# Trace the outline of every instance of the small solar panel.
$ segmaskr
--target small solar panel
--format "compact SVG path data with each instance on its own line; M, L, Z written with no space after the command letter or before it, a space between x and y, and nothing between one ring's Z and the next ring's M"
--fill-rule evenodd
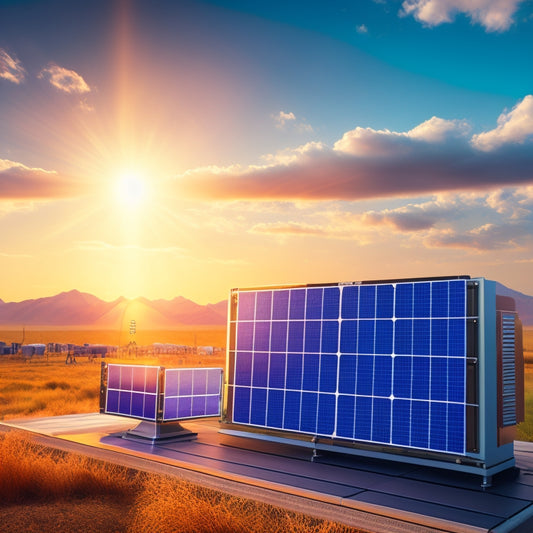
M184 369L165 369L165 376L163 416L164 421L213 416L220 416L222 377L222 368L198 368Z
M107 368L107 383L105 407L105 413L114 414L154 421L157 419L157 399L159 391L159 367L149 366L131 365L109 364Z
M466 279L439 279L422 281L257 289L236 291L235 309L230 320L230 403L228 407L230 421L235 423L343 439L461 454L466 454L467 324L472 317L467 314L468 283Z

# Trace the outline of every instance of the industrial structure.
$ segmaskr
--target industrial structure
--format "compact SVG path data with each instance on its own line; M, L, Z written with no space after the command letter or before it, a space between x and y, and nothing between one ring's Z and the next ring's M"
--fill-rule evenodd
M513 433L524 415L522 329L512 299L496 296L496 283L482 278L454 276L444 277L232 289L229 304L227 355L221 413L221 432L233 436L309 447L315 456L325 451L345 453L455 470L482 476L483 486L490 486L492 475L514 466ZM206 390L210 391L212 407L216 404L211 377L198 378L198 386L189 387L195 369L188 369L192 376L177 380L173 401L204 406L198 412L173 410L173 417L168 417L170 370L159 368L144 371L159 377L134 378L131 371L110 367L102 372L101 412L137 417L149 422L137 432L139 437L154 439L171 437L165 428L183 418L219 415L219 411L207 409Z

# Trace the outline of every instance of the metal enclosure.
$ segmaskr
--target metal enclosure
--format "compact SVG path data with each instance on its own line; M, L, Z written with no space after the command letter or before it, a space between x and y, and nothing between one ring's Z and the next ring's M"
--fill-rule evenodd
M496 297L496 282L464 276L434 278L246 288L231 290L229 303L227 355L224 395L223 433L291 443L312 448L377 457L480 474L487 486L493 474L514 466L513 433L516 424L523 419L523 366L521 327L512 299Z

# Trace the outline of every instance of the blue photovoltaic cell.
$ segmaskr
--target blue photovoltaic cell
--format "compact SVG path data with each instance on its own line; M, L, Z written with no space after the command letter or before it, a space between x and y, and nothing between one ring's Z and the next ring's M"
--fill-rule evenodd
M340 353L351 353L355 354L357 350L357 320L343 320L341 324Z
M307 320L318 319L322 319L322 305L323 289L319 288L307 289L306 308L306 314L305 316Z
M290 305L289 316L290 320L299 320L304 318L305 313L306 289L295 289L290 291Z
M340 289L337 287L330 287L324 289L323 298L323 310L322 317L324 320L333 319L337 319L339 316L339 311Z
M396 318L409 318L413 317L413 284L411 283L398 284L396 291L395 312Z
M159 367L151 367L136 365L128 365L108 364L107 369L107 383L105 413L114 414L155 421L157 416L157 396L159 388Z
M230 323L237 339L235 351L230 352L234 370L229 379L233 402L229 411L234 422L276 429L460 454L465 454L467 281L463 280L438 280L433 281L271 289L238 292L237 320ZM109 400L119 404L120 397Z
M376 318L393 318L394 298L394 287L391 285L381 285L377 286L376 303Z
M286 320L288 316L289 296L290 292L287 290L274 291L273 306L273 312L272 316L274 320Z
M337 436L352 439L354 438L354 426L355 404L355 397L352 395L339 395L338 402L338 412L343 413L342 417L339 417L337 423Z
M375 316L376 304L375 306L376 287L372 285L367 285L360 287L359 296L359 318L374 318Z
M220 415L220 401L222 381L222 368L195 368L191 369L165 369L165 380L163 410L163 417L164 421Z
M343 288L342 296L341 315L343 319L353 319L358 318L359 294L359 287L355 286L348 286Z
M257 293L257 298L255 314L255 320L270 320L272 316L272 291L266 291Z

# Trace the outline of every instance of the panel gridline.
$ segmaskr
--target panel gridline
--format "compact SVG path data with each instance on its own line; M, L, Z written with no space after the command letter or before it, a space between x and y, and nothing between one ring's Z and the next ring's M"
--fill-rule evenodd
M236 343L233 382L233 422L333 437L464 454L466 443L466 280L450 280L368 285L355 285L245 291L239 293L236 323L232 325L236 332Z
M220 416L220 405L222 378L222 368L195 368L193 369L169 369L165 370L163 421L213 416Z
M155 421L157 417L157 399L159 388L159 367L131 365L108 364L107 369L107 386L105 412L109 414L114 414Z

